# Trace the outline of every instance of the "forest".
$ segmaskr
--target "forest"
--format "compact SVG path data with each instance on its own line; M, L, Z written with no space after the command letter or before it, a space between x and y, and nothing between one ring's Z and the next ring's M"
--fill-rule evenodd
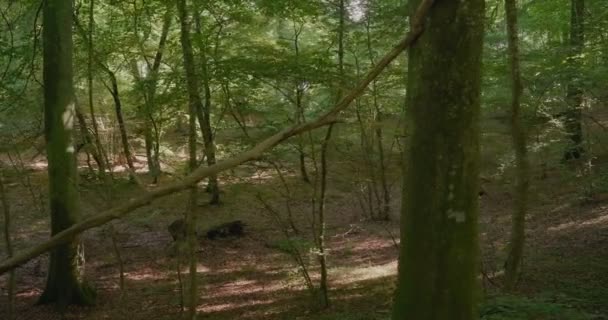
M9 0L0 0L0 299L0 320L92 319L397 320L608 320L608 0Z

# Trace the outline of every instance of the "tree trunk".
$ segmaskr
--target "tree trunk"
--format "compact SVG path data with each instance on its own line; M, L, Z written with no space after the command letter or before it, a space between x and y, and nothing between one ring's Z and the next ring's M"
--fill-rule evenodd
M183 54L184 68L186 73L187 87L189 99L189 167L192 172L198 167L197 163L196 144L196 118L197 110L201 110L202 108L198 85L198 81L190 36L190 24L187 7L186 0L178 0L177 4L180 23L180 37ZM187 216L187 225L189 260L190 283L188 311L187 318L193 320L197 319L197 314L196 310L198 298L197 275L196 242L194 231L196 220L196 216L195 212L197 196L197 185L195 184L189 188L190 194Z
M45 134L48 164L50 209L51 217L51 235L55 235L77 223L81 219L78 205L77 172L73 142L73 125L75 114L72 62L72 1L45 1L43 7L43 65ZM70 304L86 305L93 302L92 292L81 282L84 274L84 259L82 245L76 236L69 241L58 246L51 252L46 286L38 302L42 304L55 302L64 307Z
M89 8L89 34L87 42L88 49L87 72L88 99L89 111L91 118L94 136L94 143L99 159L95 159L98 165L99 174L103 181L105 178L108 160L100 138L99 131L96 118L96 114L94 105L93 84L93 37L94 21L93 17L94 5L94 0L91 0ZM82 123L85 123L84 118L78 120Z
M134 165L133 156L130 150L130 148L126 126L123 115L122 108L122 104L119 93L118 85L116 77L114 73L108 69L107 71L111 81L111 88L108 88L113 98L115 109L123 151L127 163L130 179L135 182L139 181L136 176L136 170Z
M383 134L381 122L383 120L382 113L378 100L378 96L377 79L372 82L371 91L374 109L374 117L373 121L375 129L374 129L376 141L375 140L378 150L378 159L380 183L382 190L382 202L378 204L378 220L390 220L390 203L391 199L390 190L386 174L385 151L384 152ZM371 65L375 66L375 59L372 48L370 29L370 22L368 17L366 24L366 36L368 53ZM372 170L376 170L373 167Z
M211 124L211 114L212 102L210 82L211 81L208 66L207 47L203 42L202 31L202 27L200 19L200 13L196 11L196 29L199 36L198 42L201 59L202 80L205 96L205 104L201 103L197 104L197 115L201 132L203 138L206 161L208 166L213 166L216 162L216 156L214 139ZM211 195L210 204L220 204L220 191L217 176L213 175L209 179L207 190Z
M578 159L584 154L582 124L583 92L581 87L580 68L580 55L583 51L585 38L584 35L584 18L585 0L571 0L571 12L570 35L570 55L568 62L571 68L571 81L567 87L567 93L566 100L568 104L568 109L565 115L565 119L564 124L567 135L571 141L564 154L564 160Z
M105 167L105 162L103 161L103 157L99 154L99 150L96 146L94 139L90 133L84 116L77 106L75 109L76 117L78 122L84 145L84 148L88 155L89 153L92 154L94 160L98 166L100 178L104 181L106 176L105 171L101 169Z
M128 137L122 111L122 104L118 87L118 83L114 72L101 61L97 59L94 56L92 57L102 70L108 74L111 83L111 87L105 86L112 96L115 106L115 110L119 128L124 155L125 155L131 180L139 184L140 184L136 176L132 155L129 148ZM75 15L73 15L72 18L76 29L87 42L90 41L89 37ZM88 49L92 50L92 47Z
M3 229L6 252L9 259L14 254L11 233L11 220L10 207L3 180L2 172L0 172L0 202L1 202L4 220L4 224ZM8 308L7 307L8 314L7 319L12 320L16 318L15 311L15 297L16 281L15 270L11 270L7 284Z
M516 285L521 268L525 239L525 220L527 208L527 201L529 185L529 166L527 152L527 145L525 128L522 122L521 109L521 101L523 90L520 67L519 48L519 40L517 24L517 11L516 0L505 0L505 7L507 23L509 57L511 66L512 88L511 132L513 144L515 152L516 171L515 202L515 209L512 215L512 221L509 253L505 265L505 289L512 290Z
M485 0L462 0L458 1L436 1L426 21L429 27L411 48L408 67L408 111L413 130L405 162L403 201L401 216L401 240L398 285L392 320L472 320L477 318L478 212L478 185L480 89L484 12ZM415 29L424 20L414 17L411 28ZM410 1L410 6L419 5L421 1Z
M298 29L294 27L294 47L296 63L298 75L296 78L295 87L295 121L297 125L306 121L303 101L304 95L304 91L302 87L302 80L299 75L300 71L299 65L300 55L299 39L302 28ZM301 177L303 181L309 184L311 183L310 177L309 177L306 164L306 153L304 139L301 135L298 139L299 167Z
M152 65L146 60L149 73L145 78L141 76L135 63L134 70L137 80L143 84L141 88L143 92L144 102L143 118L144 124L144 139L149 173L153 179L152 183L157 184L160 176L161 170L160 164L158 131L155 125L154 113L155 109L155 99L158 82L159 70L167 40L168 34L171 24L173 16L173 11L168 7L165 15L158 47ZM142 50L142 55L147 54ZM153 129L157 133L153 135Z

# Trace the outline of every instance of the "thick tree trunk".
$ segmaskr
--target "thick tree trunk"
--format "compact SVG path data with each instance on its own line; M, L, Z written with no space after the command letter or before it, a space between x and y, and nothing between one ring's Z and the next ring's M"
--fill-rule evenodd
M584 152L583 142L582 121L583 95L583 91L581 87L580 68L580 59L579 55L583 53L585 37L584 16L585 0L571 0L571 12L570 35L570 53L569 62L571 69L571 81L567 87L567 93L566 100L568 104L568 109L565 115L565 128L568 136L571 141L564 154L564 160L579 159Z
M515 152L516 172L515 201L515 209L512 215L512 221L509 253L505 265L505 289L512 290L516 285L521 268L525 239L525 220L527 209L527 201L529 185L529 166L527 152L527 145L525 128L522 122L521 109L521 100L523 91L523 87L521 77L519 53L519 40L517 24L517 11L516 0L505 0L505 7L507 22L509 57L511 68L512 87L511 126L511 132L513 144Z
M48 163L50 209L51 217L51 234L55 235L77 223L80 219L78 204L77 174L73 141L73 125L75 114L72 63L72 1L45 1L43 7L43 66L45 134ZM38 303L57 303L61 306L72 304L84 305L92 303L92 294L81 283L84 270L83 248L76 236L69 241L58 246L50 253L49 271L45 288Z
M196 118L197 110L202 110L202 105L199 92L198 82L190 34L190 24L186 0L178 0L177 4L180 23L180 37L183 54L189 100L189 167L192 172L198 167L197 163L196 142ZM187 216L187 225L189 260L190 284L187 319L195 320L197 316L198 289L197 282L197 264L195 230L196 216L195 212L197 196L197 186L195 184L190 187L190 195Z
M480 109L481 61L485 0L462 0L458 1L436 1L426 22L429 27L412 47L409 55L408 110L413 130L405 162L398 285L392 320L472 320L477 318L478 212L479 115ZM413 29L422 20L413 17ZM410 1L410 6L419 5L421 1Z

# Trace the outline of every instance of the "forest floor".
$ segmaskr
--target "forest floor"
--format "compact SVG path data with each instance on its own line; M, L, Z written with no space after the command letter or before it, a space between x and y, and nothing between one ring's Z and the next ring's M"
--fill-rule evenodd
M222 178L222 206L205 205L207 195L201 192L199 231L223 222L239 219L247 224L244 236L217 240L201 240L198 266L200 289L199 310L204 319L302 319L368 320L388 319L397 271L400 197L398 183L394 184L391 222L375 222L363 217L358 201L347 172L340 172L336 164L327 201L330 294L331 308L320 311L305 286L298 268L286 247L285 236L258 198L263 198L280 212L284 212L285 202L280 195L284 188L270 168L246 166ZM547 167L543 179L535 172L531 193L524 272L517 291L512 295L500 294L501 274L509 231L512 201L510 180L490 174L482 182L485 193L481 198L480 218L482 253L482 286L486 299L481 309L482 319L608 319L608 197L598 196L582 200L580 191L583 179L574 179L576 168ZM97 306L68 309L65 319L177 319L180 313L180 294L176 258L171 255L172 240L166 226L183 215L187 195L183 193L161 199L108 227L94 229L84 234L87 260L87 279L98 290ZM29 187L25 188L23 175L9 175L9 195L14 223L13 232L17 252L48 238L48 222L44 198L32 202L46 192L45 170L35 170L30 173ZM17 319L61 319L51 306L34 306L44 284L48 255L33 260L17 270ZM315 255L310 253L311 202L305 195L310 191L301 183L293 183L291 206L295 224L302 232L295 240L309 266L314 282L318 279ZM100 198L100 186L82 180L82 200L84 216L89 216L143 192L125 182L117 183L110 196ZM124 265L124 292L119 287L119 267L111 239L115 236ZM6 316L6 276L0 279L0 320ZM292 183L297 180L293 172L288 178ZM187 268L182 266L182 277L187 277Z

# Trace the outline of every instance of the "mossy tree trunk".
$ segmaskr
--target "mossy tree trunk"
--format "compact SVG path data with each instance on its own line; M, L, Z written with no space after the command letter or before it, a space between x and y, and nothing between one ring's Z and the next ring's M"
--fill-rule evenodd
M392 320L471 320L477 318L478 212L478 190L480 84L482 43L485 0L463 0L458 1L436 1L426 21L427 29L412 47L409 55L408 110L411 127L411 138L405 162L398 285ZM409 1L412 9L422 1Z
M522 122L521 110L521 101L523 90L520 67L519 48L519 40L517 24L517 11L516 0L505 0L505 8L507 23L509 58L511 67L512 89L511 124L511 134L515 152L516 174L516 183L514 196L515 206L512 216L512 222L508 256L505 265L505 287L508 291L514 289L520 273L525 241L525 220L527 209L529 182L529 166L527 152L526 132Z
M72 1L64 0L62 1L45 1L43 7L43 65L45 134L48 162L49 188L51 223L51 234L54 235L78 222L80 218L78 205L77 172L73 142L73 125L75 113L72 60ZM56 247L51 253L47 281L44 291L39 299L39 303L57 303L61 306L72 304L86 305L92 303L92 293L82 283L84 264L82 246L77 236L72 240Z

